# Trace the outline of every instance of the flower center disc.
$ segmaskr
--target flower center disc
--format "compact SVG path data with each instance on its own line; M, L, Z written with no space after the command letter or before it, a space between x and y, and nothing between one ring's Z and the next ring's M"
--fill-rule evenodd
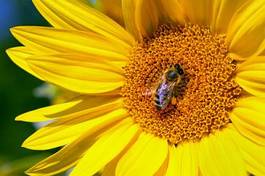
M130 55L128 64L124 67L125 73L125 83L122 89L122 95L124 98L124 103L134 121L139 124L142 130L160 137L165 138L171 143L176 144L187 140L192 141L196 141L208 134L223 128L230 122L228 113L233 107L237 99L241 93L241 88L236 84L232 78L237 66L233 59L227 56L228 51L225 41L225 36L217 34L213 35L208 28L196 25L187 25L183 27L162 25L155 33L153 37L146 39L135 47ZM159 110L156 108L154 98L157 87L160 82L166 70L175 65L180 63L185 73L183 80L184 84L180 88L174 104L170 103L165 109Z

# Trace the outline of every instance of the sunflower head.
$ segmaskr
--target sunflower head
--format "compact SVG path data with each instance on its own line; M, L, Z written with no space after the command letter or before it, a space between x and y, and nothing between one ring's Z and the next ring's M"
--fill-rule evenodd
M152 133L157 136L165 138L171 143L176 144L186 140L195 141L200 139L206 135L223 128L230 123L228 112L232 109L241 93L241 88L233 79L237 66L233 59L227 55L228 51L224 35L212 34L207 27L190 24L184 27L178 26L163 26L159 28L152 38L151 37L136 46L130 56L128 65L124 68L125 72L125 84L122 89L122 94L124 97L125 106L129 111L133 119L141 126L144 131ZM176 98L176 103L170 105L162 111L157 111L154 105L154 95L161 99L161 103ZM181 81L175 81L177 72L183 76L185 69L185 75ZM162 82L164 73L167 81ZM160 86L165 86L161 88L156 88Z

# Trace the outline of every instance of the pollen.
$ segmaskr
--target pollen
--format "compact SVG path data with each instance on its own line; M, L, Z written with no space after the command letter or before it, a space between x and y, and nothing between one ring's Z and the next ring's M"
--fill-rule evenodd
M124 104L133 120L138 123L142 130L168 140L169 143L176 144L187 141L197 141L208 135L224 128L231 122L228 115L229 111L231 111L240 95L242 90L239 86L233 79L237 66L236 60L228 56L228 51L225 35L213 34L208 27L196 25L188 24L184 26L175 26L163 25L155 32L153 36L144 40L136 45L130 55L128 63L124 68L125 76L125 83L122 89L121 93L124 98ZM179 88L177 96L172 98L173 101L163 110L158 110L155 105L154 98L156 89L162 78L165 71L176 64L180 64L185 72L183 79L184 84Z

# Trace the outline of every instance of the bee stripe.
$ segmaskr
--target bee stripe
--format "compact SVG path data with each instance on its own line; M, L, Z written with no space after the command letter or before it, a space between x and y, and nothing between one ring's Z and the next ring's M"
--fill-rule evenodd
M155 100L155 103L158 105L160 105L160 101L159 100Z

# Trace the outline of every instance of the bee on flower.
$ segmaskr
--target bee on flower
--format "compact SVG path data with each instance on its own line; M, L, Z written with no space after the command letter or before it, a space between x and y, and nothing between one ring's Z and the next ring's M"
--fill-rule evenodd
M92 8L84 0L32 0L37 9L51 25L51 27L25 26L13 27L10 32L21 42L22 46L8 49L7 52L13 62L39 79L75 93L74 97L65 102L35 110L18 116L16 120L29 122L52 121L25 140L22 147L35 150L61 149L25 172L29 175L55 175L72 168L71 176L83 176L92 175L100 171L105 175L127 176L178 175L202 176L243 175L251 174L258 175L265 175L265 130L264 117L265 77L265 2L261 0L237 0L233 1L221 0L210 1L206 0L121 0L121 6L124 22L124 27L102 13ZM142 90L152 90L155 86L155 90L145 96ZM185 86L180 86L183 80L185 80Z

